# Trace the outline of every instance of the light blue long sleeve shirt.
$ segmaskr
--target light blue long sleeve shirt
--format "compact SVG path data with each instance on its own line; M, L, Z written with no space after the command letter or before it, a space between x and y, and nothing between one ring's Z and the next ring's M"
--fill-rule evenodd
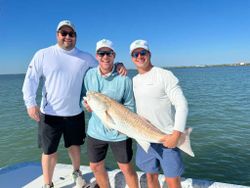
M107 76L103 76L100 74L99 67L89 69L86 75L84 81L85 89L88 91L94 91L102 93L122 104L130 110L135 112L135 104L133 92L132 80L127 76L122 76L117 73L115 69ZM92 112L90 120L89 119L87 134L92 137L96 139L107 141L121 141L127 139L127 136L113 129L111 130L106 129L101 121L94 112Z

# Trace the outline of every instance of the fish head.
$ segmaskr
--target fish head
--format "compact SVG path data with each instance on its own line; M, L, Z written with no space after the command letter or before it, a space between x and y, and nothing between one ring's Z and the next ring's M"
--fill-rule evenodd
M97 92L92 91L88 91L86 94L86 98L85 96L84 99L88 104L92 110L93 111L97 113L98 112L103 112L107 110L109 105L108 104L106 100L105 101L105 96Z

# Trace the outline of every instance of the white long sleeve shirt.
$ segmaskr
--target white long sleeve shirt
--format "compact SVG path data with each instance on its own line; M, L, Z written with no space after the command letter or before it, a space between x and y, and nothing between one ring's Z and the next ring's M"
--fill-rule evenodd
M163 68L153 67L150 71L143 74L136 75L133 79L133 86L137 113L148 120L159 129L167 134L171 134L173 130L184 132L188 111L187 102L179 85L178 84L178 80L170 71L162 69Z
M29 65L22 88L24 101L27 108L38 105L36 103L36 94L40 79L42 78L43 82L42 94L42 98L41 102L40 109L42 113L50 115L63 116L73 116L83 112L80 103L80 98L83 80L86 72L89 68L97 66L97 62L93 56L87 53L83 52L76 48L69 51L64 50L57 45L54 45L47 48L39 50L34 56Z

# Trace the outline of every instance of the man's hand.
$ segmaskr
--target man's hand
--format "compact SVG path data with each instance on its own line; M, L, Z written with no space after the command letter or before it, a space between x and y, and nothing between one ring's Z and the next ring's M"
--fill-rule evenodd
M123 76L127 75L127 70L125 66L124 67L123 63L119 62L117 63L116 64L116 70L119 74Z
M40 110L38 106L32 106L34 107L29 107L27 110L27 112L30 118L38 122L40 121Z
M88 104L86 100L82 101L84 102L84 105L86 109L88 112L92 112L92 110Z
M179 139L182 133L178 131L173 131L173 133L169 135L165 135L161 140L160 138L160 142L162 142L162 144L166 147L171 148L175 148L177 146L178 142Z

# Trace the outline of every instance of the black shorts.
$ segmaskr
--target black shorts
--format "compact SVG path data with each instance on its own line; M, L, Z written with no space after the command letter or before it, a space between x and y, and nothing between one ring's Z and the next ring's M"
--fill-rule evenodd
M122 163L129 163L131 160L133 155L132 144L132 139L130 138L126 140L122 141L114 142L104 141L93 138L89 136L87 138L87 149L88 157L90 162L95 163L99 162L105 159L108 149L109 145L115 158L117 162Z
M84 112L83 112L78 115L69 117L64 117L41 114L40 119L38 131L38 145L40 149L41 147L45 155L46 154L51 154L56 152L62 135L63 135L64 139L64 146L67 148L73 145L82 145L86 136L85 131L85 125Z

